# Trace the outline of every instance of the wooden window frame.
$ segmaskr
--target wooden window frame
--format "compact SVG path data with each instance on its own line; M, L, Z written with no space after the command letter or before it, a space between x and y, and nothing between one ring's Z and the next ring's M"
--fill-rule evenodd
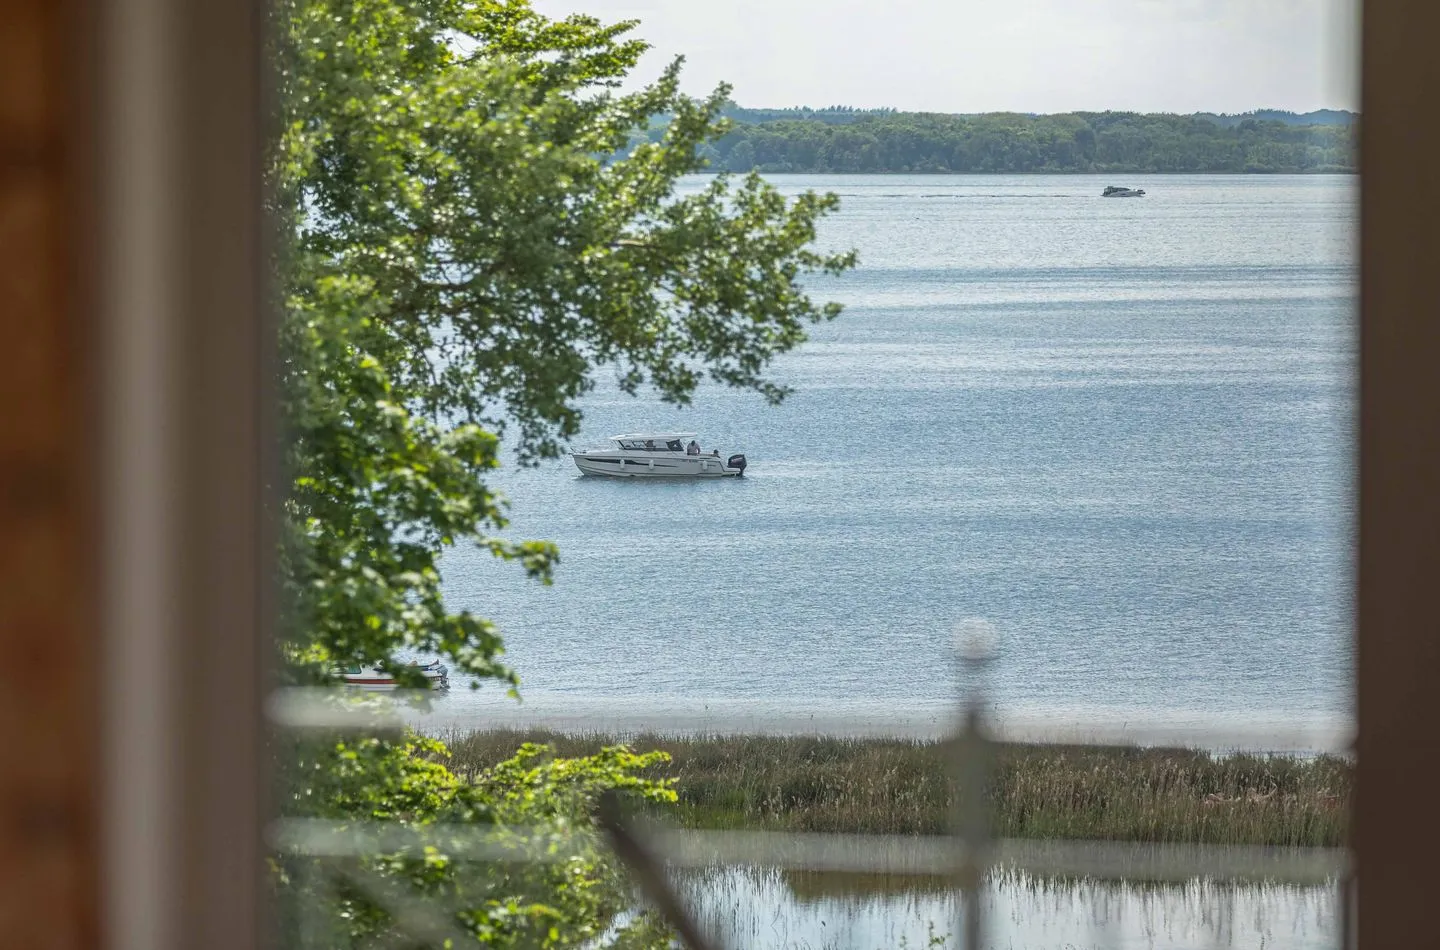
M1440 627L1433 604L1440 578L1440 290L1440 130L1420 117L1440 96L1440 61L1432 46L1440 31L1440 6L1424 0L1370 0L1363 5L1362 35L1359 467L1356 684L1358 773L1353 832L1357 886L1358 943L1365 948L1417 946L1434 940L1433 898L1440 889L1440 823L1432 755L1440 728Z

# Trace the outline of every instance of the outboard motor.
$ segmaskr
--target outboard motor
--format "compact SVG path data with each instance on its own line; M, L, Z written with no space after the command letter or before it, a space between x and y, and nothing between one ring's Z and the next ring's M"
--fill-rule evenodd
M742 454L737 454L729 457L727 461L727 468L738 469L742 475L747 464L746 457Z

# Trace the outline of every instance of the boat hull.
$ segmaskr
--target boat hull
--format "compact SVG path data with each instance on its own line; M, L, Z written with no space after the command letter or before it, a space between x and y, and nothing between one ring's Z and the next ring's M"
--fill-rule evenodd
M616 453L599 452L595 453L573 453L572 458L581 472L587 475L615 478L670 478L701 479L737 477L742 474L743 468L730 467L725 460L712 455L688 456L662 454L652 458L629 458Z
M364 669L345 671L335 671L341 682L348 687L370 691L391 691L399 688L399 684L389 672L375 667L362 668ZM429 688L437 690L449 689L448 676L448 668L437 661L423 665L414 664L426 678Z

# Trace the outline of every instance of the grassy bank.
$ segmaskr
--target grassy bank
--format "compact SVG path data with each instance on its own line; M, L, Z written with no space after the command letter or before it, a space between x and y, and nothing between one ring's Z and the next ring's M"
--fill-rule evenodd
M1009 745L998 748L991 791L995 834L1006 837L1323 846L1341 845L1345 838L1352 782L1351 765L1339 758L1216 756L1193 750ZM683 738L640 736L625 740L635 750L663 749L673 758L658 774L676 779L681 823L693 827L938 835L947 831L953 800L941 743L923 741L800 737L745 737ZM620 740L599 736L568 736L545 732L492 731L447 736L453 770L469 776L510 755L524 741L547 743L561 756L584 754Z

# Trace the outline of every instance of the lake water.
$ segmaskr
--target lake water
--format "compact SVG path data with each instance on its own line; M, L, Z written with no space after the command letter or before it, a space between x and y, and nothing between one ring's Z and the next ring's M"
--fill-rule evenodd
M678 484L582 478L568 459L500 476L513 505L512 536L556 540L563 555L553 587L543 588L473 550L447 553L443 573L451 602L495 619L504 631L529 710L556 716L627 715L661 726L686 715L763 724L767 719L942 722L955 696L952 629L966 617L993 622L1000 644L987 688L1000 709L1070 723L1105 717L1122 722L1345 722L1350 706L1356 307L1354 179L1339 177L1129 177L1150 194L1141 200L1099 199L1107 180L1093 177L774 176L788 194L810 188L840 192L843 206L822 229L826 248L858 248L860 268L838 279L812 281L813 296L844 302L845 312L772 370L796 391L781 407L712 386L683 411L603 387L585 401L585 444L628 429L675 428L700 432L703 447L748 454L745 478ZM493 720L502 704L495 689L456 690L436 701L434 716L467 724Z
M1155 950L1159 948L1225 948L1229 950L1330 950L1339 945L1335 888L1235 885L1206 882L1164 886L1088 881L1057 882L1011 873L997 876L982 894L982 947L997 950ZM939 886L905 887L895 881L761 870L725 869L703 873L680 884L679 891L705 932L725 946L765 950L887 950L901 948L956 947L961 917L956 897Z

